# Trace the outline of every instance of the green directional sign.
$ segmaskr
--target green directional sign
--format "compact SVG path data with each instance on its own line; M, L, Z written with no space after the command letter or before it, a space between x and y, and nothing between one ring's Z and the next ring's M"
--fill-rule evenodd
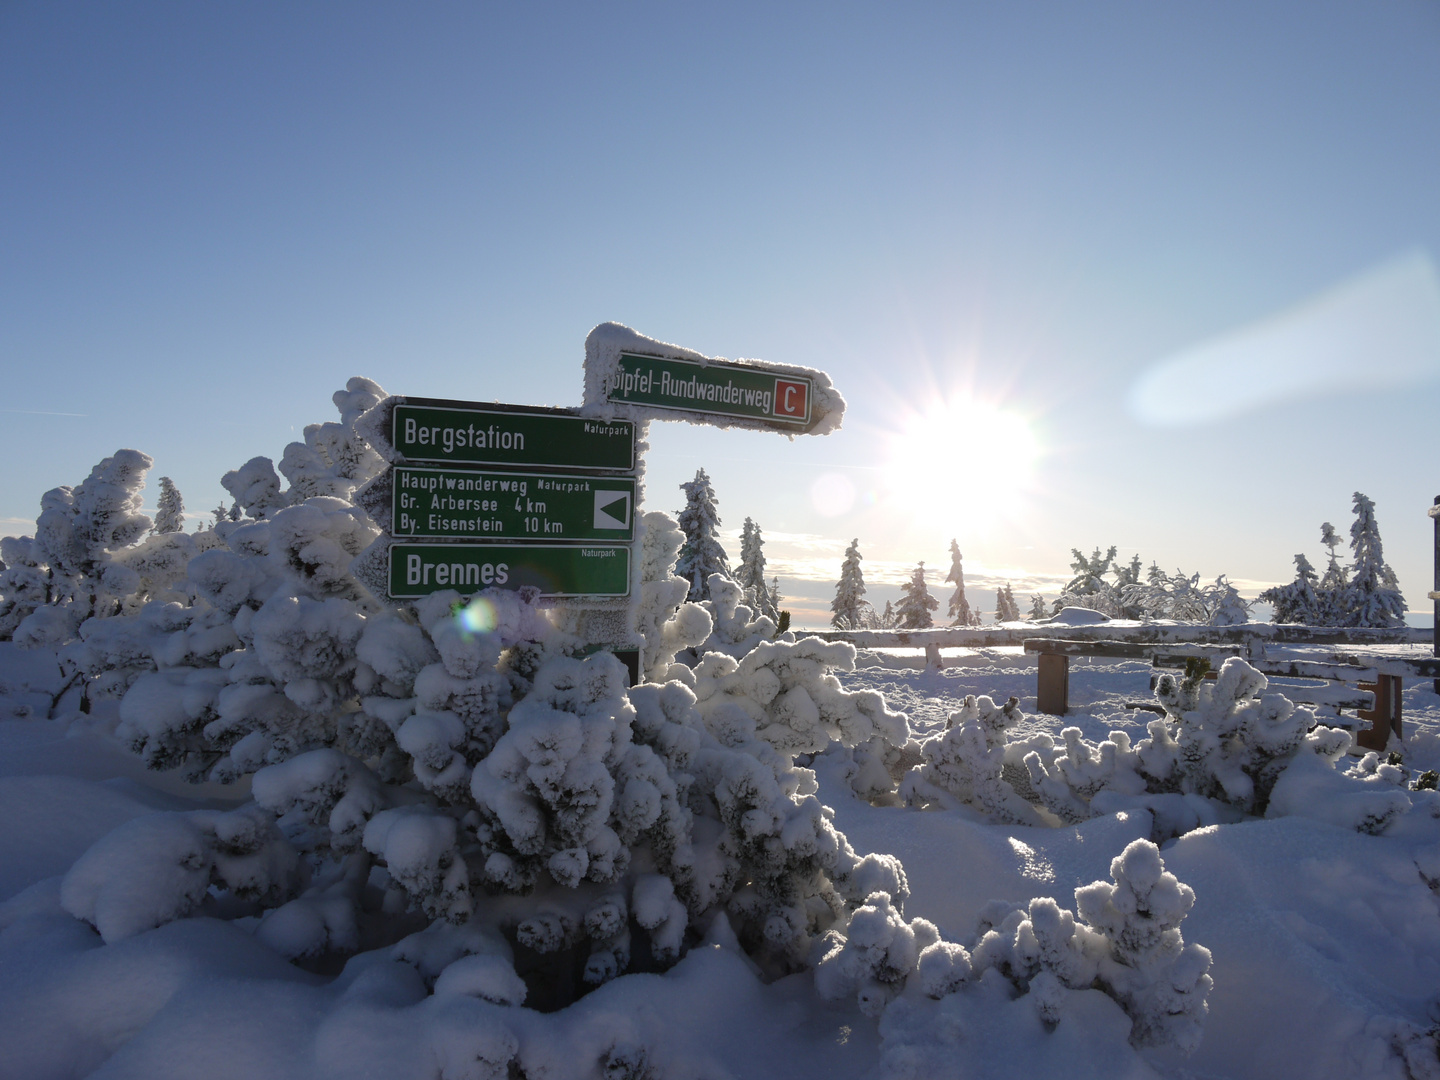
M812 379L755 366L716 362L702 363L624 353L606 390L607 400L694 413L715 414L764 421L779 428L802 430L811 423Z
M407 461L608 470L632 470L635 466L634 424L628 421L591 419L562 410L503 408L463 402L409 399L394 406L391 427L391 444Z
M437 537L473 539L570 541L629 541L634 537L635 480L626 477L460 469L439 469L397 466L392 470L392 502L391 535L398 537Z
M622 545L463 544L447 543L393 543L389 551L389 596L394 599L416 598L451 588L467 596L486 588L517 589L534 585L544 597L625 597L629 594L630 548Z

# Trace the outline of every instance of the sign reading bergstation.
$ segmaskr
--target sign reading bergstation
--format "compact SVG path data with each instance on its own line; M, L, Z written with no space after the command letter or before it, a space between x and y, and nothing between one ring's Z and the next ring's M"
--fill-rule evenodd
M505 409L461 402L405 401L394 405L390 435L393 448L407 460L423 462L629 471L635 467L634 424L628 421L584 418L562 410L531 410Z
M466 595L491 587L515 590L532 585L545 597L624 597L629 593L630 549L622 545L464 544L448 543L392 543L389 548L388 594L395 599L419 598L449 588Z
M757 365L741 365L715 361L705 364L622 352L606 390L607 400L698 413L717 414L764 421L785 428L803 429L811 422L812 381L809 377L769 370Z
M480 539L571 541L630 541L633 537L635 481L628 477L462 469L437 469L397 466L392 471L391 535L398 537L434 537Z

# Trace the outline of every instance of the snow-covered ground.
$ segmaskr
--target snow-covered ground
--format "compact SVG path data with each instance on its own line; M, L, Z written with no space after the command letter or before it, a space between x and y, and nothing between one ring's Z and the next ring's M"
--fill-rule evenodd
M622 975L559 1012L543 1013L426 986L418 966L384 949L351 957L341 970L292 964L254 936L254 918L232 918L215 896L200 912L110 944L60 906L60 879L91 846L128 821L155 811L232 808L248 800L248 784L189 786L173 774L150 772L112 738L113 714L46 718L60 673L46 652L0 643L0 1077L22 1080L83 1076L222 1080L227 1077L484 1077L521 1044L530 1077L1020 1077L1333 1078L1407 1076L1440 1076L1429 1033L1440 1019L1440 899L1421 874L1440 878L1440 821L1414 812L1377 837L1297 815L1199 828L1162 845L1165 867L1196 892L1183 936L1211 950L1213 982L1203 1040L1194 1055L1128 1045L1129 1017L1099 991L1070 992L1053 1027L1001 980L982 980L978 992L935 999L906 993L875 1021L853 1001L824 1002L809 971L766 984L722 937L691 951L667 973ZM821 797L855 850L898 855L909 878L908 918L929 918L949 940L969 940L986 902L1048 896L1073 909L1075 888L1110 877L1111 862L1131 841L1152 835L1147 810L1117 813L1061 828L990 825L969 809L923 811L863 803L822 755L815 763ZM1018 651L969 652L941 673L870 665L841 677L848 690L879 689L922 738L940 732L968 693L1018 698L1028 714L1011 737L1075 726L1096 741L1115 729L1141 736L1149 716L1123 707L1148 697L1148 664L1076 661L1070 675L1071 716L1034 716L1035 671ZM1405 680L1408 764L1417 769L1440 767L1440 703L1427 680Z

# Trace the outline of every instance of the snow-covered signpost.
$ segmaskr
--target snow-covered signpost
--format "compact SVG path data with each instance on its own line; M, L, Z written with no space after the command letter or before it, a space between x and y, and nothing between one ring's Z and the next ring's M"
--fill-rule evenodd
M355 426L391 467L355 496L384 532L356 561L351 570L376 596L393 601L416 600L447 589L466 597L488 588L528 590L536 602L573 611L568 627L581 641L623 652L636 648L641 565L636 514L643 497L643 443L651 418L802 434L825 434L839 427L845 403L822 371L795 366L719 360L647 337L609 322L593 329L586 342L584 406L575 410L392 396L373 407Z
M732 361L708 357L698 352L648 338L620 324L605 323L592 330L586 342L584 414L627 419L642 423L651 420L680 420L714 426L747 428L784 433L822 435L839 429L846 404L825 373L816 369L748 360Z

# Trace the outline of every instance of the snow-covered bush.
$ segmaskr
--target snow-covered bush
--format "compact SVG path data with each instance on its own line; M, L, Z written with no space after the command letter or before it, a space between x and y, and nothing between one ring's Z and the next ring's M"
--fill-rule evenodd
M1200 826L1251 815L1316 817L1367 833L1379 833L1410 808L1417 795L1406 791L1404 770L1371 754L1349 769L1336 768L1352 743L1348 732L1318 725L1315 713L1268 689L1268 680L1244 660L1227 658L1216 679L1207 681L1208 664L1193 661L1184 675L1161 674L1154 691L1167 713L1148 724L1148 737L1133 742L1127 733L1113 730L1104 741L1089 741L1076 726L1063 729L1059 742L1044 732L1006 743L1003 733L1022 719L1015 698L1000 709L987 697L967 699L966 708L952 717L944 733L921 746L921 762L901 781L899 796L910 805L947 808L966 807L998 822L1037 824L1048 822L1077 823L1099 814L1140 807L1152 813L1155 839L1168 838Z
M252 802L231 815L167 816L110 834L73 871L66 906L113 938L200 910L256 916L255 934L287 957L312 960L393 940L392 926L451 925L498 940L425 976L437 993L502 1003L567 1001L547 972L583 968L583 984L594 986L633 968L665 968L701 939L729 941L774 975L805 967L823 934L842 931L871 895L905 899L904 870L889 856L857 856L816 798L815 775L794 760L837 742L886 772L878 786L893 790L910 729L877 693L845 692L833 672L854 668L854 647L815 640L775 642L775 621L750 611L733 580L715 575L705 604L686 603L687 582L672 571L684 535L664 514L646 516L636 625L651 682L634 688L611 654L572 655L582 644L535 604L535 592L437 593L407 606L384 605L362 589L349 568L378 532L352 494L382 463L354 433L359 412L384 397L374 384L355 379L335 399L341 423L311 426L275 468L257 457L223 479L246 518L228 517L201 534L165 533L135 544L149 522L135 516L144 455L105 462L82 488L50 498L43 537L64 538L88 563L13 541L7 616L53 646L85 687L85 703L118 700L116 736L153 767L223 784L250 778ZM700 646L693 670L675 656Z
M202 810L145 815L121 825L91 847L64 876L60 891L61 904L70 914L94 925L108 944L188 915L202 906L212 885L267 907L287 898L303 880L303 867L294 850L263 811L251 806L228 812Z
M949 716L944 734L921 744L922 763L905 776L898 793L908 805L932 805L949 808L967 804L997 823L1041 824L1032 807L1001 777L1006 757L1005 732L1023 717L1013 696L1001 707L987 696L967 696L961 710Z
M982 913L978 938L969 958L976 975L995 968L1032 1000L1040 1017L1050 1024L1058 1021L1067 992L1097 987L1116 1000L1132 1018L1131 1042L1137 1045L1172 1045L1189 1054L1199 1046L1209 995L1211 955L1203 946L1184 943L1179 927L1195 901L1194 891L1166 871L1157 846L1146 840L1136 840L1111 862L1111 882L1098 881L1075 890L1076 913L1064 910L1051 898L1035 898L1025 909L997 903Z
M773 618L742 602L745 593L737 582L717 574L712 576L707 584L708 600L701 601L698 606L711 616L712 630L703 642L695 647L694 652L698 657L714 652L737 658L743 657L761 643L776 637L777 625Z

